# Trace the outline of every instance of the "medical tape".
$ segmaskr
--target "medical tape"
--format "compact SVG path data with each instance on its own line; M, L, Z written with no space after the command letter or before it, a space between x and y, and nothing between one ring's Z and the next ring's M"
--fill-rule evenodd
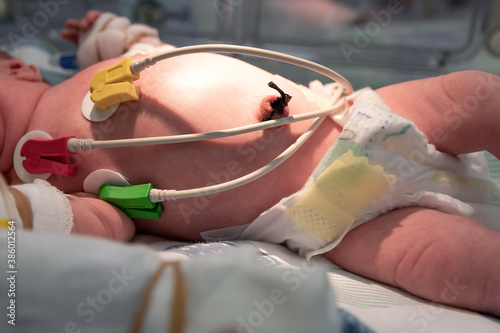
M352 150L348 150L325 170L323 174L299 195L293 205L288 209L287 213L296 224L325 243L333 241L345 233L365 207L376 197L395 182L395 177L384 172L384 168L379 165L372 165L365 156L355 156Z

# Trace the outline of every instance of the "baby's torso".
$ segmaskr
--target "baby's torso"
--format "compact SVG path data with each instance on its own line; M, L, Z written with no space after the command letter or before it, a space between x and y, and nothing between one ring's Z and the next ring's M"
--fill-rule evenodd
M38 104L26 132L37 130L44 131L54 139L69 136L79 139L108 140L151 137L217 131L258 123L262 117L262 104L273 92L267 82L275 80L294 97L289 105L291 114L312 111L313 107L293 84L238 60L221 56L200 54L176 58L161 62L141 74L141 78L133 83L140 89L140 100L122 103L114 115L101 123L90 122L82 115L81 104L89 90L89 85L97 70L116 64L116 59L92 67L46 92ZM48 181L67 194L83 191L83 184L87 176L95 170L109 169L124 175L132 185L151 183L155 188L183 190L204 187L244 176L265 165L288 147L311 125L309 121L237 136L198 142L164 145L91 150L74 154L71 161L78 168L76 177L51 176ZM169 201L163 220L169 221L172 226L178 223L188 224L198 238L201 231L234 223L248 222L281 198L300 189L326 150L339 134L339 127L327 118L301 149L276 170L256 181L239 188L202 199L190 198L183 200Z

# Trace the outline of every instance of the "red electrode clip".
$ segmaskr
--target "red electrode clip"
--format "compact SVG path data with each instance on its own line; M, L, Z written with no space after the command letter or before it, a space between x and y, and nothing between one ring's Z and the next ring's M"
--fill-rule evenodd
M73 135L56 139L31 139L25 142L21 150L21 155L27 159L23 162L23 166L28 173L33 174L42 174L47 173L56 174L69 177L74 177L77 173L77 166L71 163L70 156L75 153L68 150L67 144L68 140L75 137Z

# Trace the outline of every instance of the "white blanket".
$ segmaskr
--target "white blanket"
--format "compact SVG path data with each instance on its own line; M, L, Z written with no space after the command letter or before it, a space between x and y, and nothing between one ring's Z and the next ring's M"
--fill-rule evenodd
M1 252L4 256L0 261L0 270L9 277L0 279L1 301L4 313L0 322L0 332L192 332L204 332L341 332L341 316L336 307L334 295L323 267L317 264L301 267L268 265L259 254L255 247L239 246L221 255L206 255L175 263L145 246L134 244L121 244L106 240L74 236L51 236L26 232L18 232L13 242L1 232ZM8 248L15 250L10 260L7 256Z
M461 333L478 332L491 333L500 331L500 318L496 318L482 314L430 302L410 294L397 288L373 281L348 272L324 259L322 264L326 265L327 273L331 288L335 290L337 305L343 316L343 325L348 325L350 319L356 329L348 332L360 332L363 325L376 332L391 333L434 333L448 332ZM237 247L244 247L253 248L259 255L261 261L270 266L279 267L305 267L306 261L283 247L259 242L251 242L243 241L233 242L188 244L164 241L159 238L148 236L138 236L135 241L148 244L158 251L163 258L170 258L180 260L211 254L225 255ZM449 296L459 296L460 288L453 288L452 282L447 287Z

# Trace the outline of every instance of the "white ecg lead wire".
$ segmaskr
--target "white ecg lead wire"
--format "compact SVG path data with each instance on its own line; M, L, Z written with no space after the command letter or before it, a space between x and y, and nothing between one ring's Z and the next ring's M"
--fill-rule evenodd
M230 190L247 184L265 175L277 167L285 161L306 142L321 124L326 117L324 116L314 120L312 124L299 138L277 157L267 164L260 168L244 176L219 184L199 188L184 190L168 190L150 189L150 199L152 203L202 196L214 194L224 191Z
M105 140L96 141L92 139L81 139L73 138L68 141L68 149L72 152L94 150L92 149L115 148L170 144L201 141L215 139L244 134L252 132L281 126L314 118L322 117L327 115L334 114L343 109L343 99L341 101L329 108L267 121L234 128L208 132L165 136L127 139Z
M235 45L213 44L206 44L179 48L154 55L150 55L139 59L133 60L130 64L130 68L132 73L136 74L153 65L159 61L178 56L196 53L231 53L247 55L270 59L291 64L296 66L305 68L316 72L323 75L340 84L345 88L347 95L353 94L353 88L349 81L336 72L326 67L310 61L282 53L251 47Z
M308 69L328 77L342 86L346 90L337 89L331 100L332 106L324 109L267 121L235 128L210 132L146 138L95 141L91 139L69 139L68 144L68 149L73 152L103 148L111 148L191 142L222 138L285 125L309 119L316 118L311 125L299 138L277 157L262 167L244 176L219 184L198 188L183 190L171 190L151 189L150 194L150 199L153 203L214 194L236 188L249 183L267 174L285 161L303 145L313 134L328 115L335 115L346 108L344 94L349 95L353 92L353 87L343 76L328 68L310 61L277 52L242 46L235 46L219 44L204 45L185 47L146 57L135 60L130 63L131 71L136 74L162 60L187 54L208 52L233 53L242 54L266 58L287 63Z

